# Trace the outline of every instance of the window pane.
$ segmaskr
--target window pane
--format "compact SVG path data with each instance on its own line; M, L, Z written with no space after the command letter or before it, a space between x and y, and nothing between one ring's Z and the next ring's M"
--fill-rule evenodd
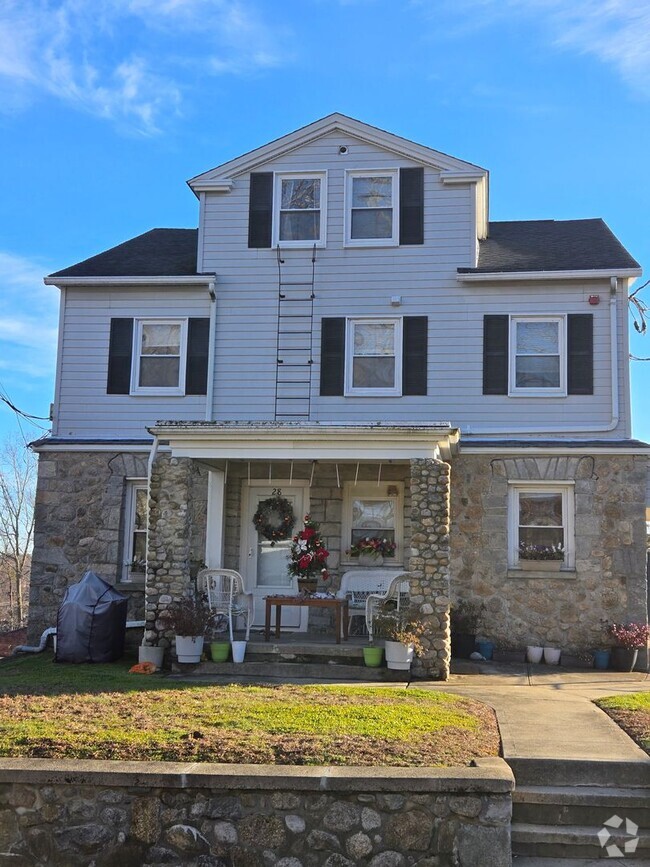
M517 353L548 354L555 354L559 353L558 322L517 322Z
M353 367L353 388L393 388L395 384L395 357L361 357L354 358Z
M362 530L382 529L395 528L395 500L393 499L372 501L355 499L352 506L352 524L354 528L358 528Z
M135 518L134 529L139 530L145 530L147 527L147 504L148 498L146 489L138 488L135 493Z
M280 232L279 237L281 241L302 240L319 240L320 236L320 211L292 211L290 212L281 212L280 217Z
M282 179L281 205L281 209L320 209L320 179Z
M149 357L142 357L140 361L140 369L139 386L146 387L178 387L179 383L179 379L180 359L169 357L165 358Z
M564 532L562 528L529 528L519 527L519 544L542 546L548 547L561 545L564 549Z
M371 209L369 210L352 210L351 219L351 239L360 239L392 238L392 209Z
M392 180L390 176L388 177L357 177L352 179L352 208L390 208L392 205Z
M180 342L181 328L179 324L144 324L142 330L142 355L180 355Z
M395 543L395 530L387 529L376 530L352 529L351 534L351 543L352 545L356 544L366 537L374 538L378 537Z
M132 560L142 561L146 561L146 534L143 532L137 532L133 534L133 549Z
M518 356L516 360L516 388L556 388L560 386L560 361L559 356Z
M354 327L354 355L394 355L394 324L390 323L372 324L365 324L356 324Z
M552 526L562 526L562 495L558 493L528 493L519 495L519 525Z

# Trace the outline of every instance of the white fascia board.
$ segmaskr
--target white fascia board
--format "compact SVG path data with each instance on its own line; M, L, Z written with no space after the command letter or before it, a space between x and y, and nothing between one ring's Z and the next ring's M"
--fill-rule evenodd
M145 285L164 286L168 285L175 286L203 286L213 284L216 279L215 275L204 275L168 276L130 276L108 277L44 277L44 284L60 287L72 287L76 286L93 287L120 286L133 285L138 286Z
M340 114L332 114L304 127L190 179L187 183L194 192L204 188L207 183L226 183L232 175L247 172L259 165L273 160L322 136L335 132L350 135L362 141L372 144L423 164L452 172L464 172L475 175L475 181L487 175L487 171L482 168L418 144L396 135Z
M233 179L229 178L224 178L219 180L207 180L192 182L191 187L195 193L205 192L228 193L232 190L234 183Z
M444 170L440 174L440 180L445 185L453 185L473 183L478 183L485 180L486 172L476 171L477 170L467 171Z
M533 445L525 447L520 446L514 447L501 446L493 448L462 445L459 450L461 455L472 454L482 454L488 457L495 455L508 455L519 456L571 454L578 455L592 455L596 454L617 455L650 455L650 447L643 448L639 447L609 447L604 446L594 447L575 445L563 445L559 442L557 446L537 448Z
M169 445L174 456L196 458L303 460L370 461L409 460L413 458L445 458L451 456L459 437L458 429L432 430L410 428L383 430L366 427L332 427L326 430L309 428L299 429L255 428L212 429L208 427L198 428L170 428L163 426L152 428L151 432Z
M642 273L641 269L622 269L565 270L561 271L494 272L468 273L458 273L456 278L458 282L464 283L479 282L496 282L570 280L610 279L614 277L624 278L637 277Z
M117 441L112 443L104 443L96 442L87 444L79 443L58 443L52 444L44 443L38 446L30 445L30 449L36 453L45 452L102 452L133 453L149 453L151 450L151 444L147 445L142 444L136 445L126 442L121 444ZM161 445L161 451L165 449Z

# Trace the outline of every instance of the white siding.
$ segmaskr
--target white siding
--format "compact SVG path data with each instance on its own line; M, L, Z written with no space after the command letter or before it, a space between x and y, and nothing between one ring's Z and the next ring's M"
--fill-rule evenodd
M116 437L143 438L150 436L145 429L161 419L195 420L205 418L206 396L161 397L106 394L110 321L114 317L161 316L209 316L209 300L207 290L177 287L161 288L126 287L109 291L101 288L83 289L67 289L63 327L64 335L62 350L59 401L53 433L61 437L106 438Z

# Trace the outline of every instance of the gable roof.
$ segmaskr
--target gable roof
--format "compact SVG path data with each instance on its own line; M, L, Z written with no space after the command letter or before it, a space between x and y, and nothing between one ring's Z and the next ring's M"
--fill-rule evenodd
M78 263L49 275L48 279L61 277L180 276L197 276L197 259L198 229L182 229L156 228Z
M331 132L340 132L394 152L403 156L454 174L468 174L475 182L487 178L488 171L476 165L459 159L339 113L333 113L190 179L187 183L197 195L202 190L219 188L230 183L233 175L252 170L264 163L277 158Z
M555 221L547 220L490 222L488 238L479 242L478 266L474 268L457 268L460 274L544 271L631 269L640 267L601 218L592 219Z

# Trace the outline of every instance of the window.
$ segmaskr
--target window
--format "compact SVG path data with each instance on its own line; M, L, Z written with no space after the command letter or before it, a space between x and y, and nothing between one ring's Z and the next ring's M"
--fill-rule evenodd
M402 380L401 360L402 356L402 318L388 319L361 318L347 320L346 349L346 395L400 395Z
M344 502L342 560L347 564L357 564L358 560L347 553L351 546L367 537L386 539L396 544L394 555L385 558L384 564L400 566L403 560L403 483L390 483L362 482L358 483L346 482L344 486Z
M397 172L366 171L362 172L348 172L346 192L346 244L352 246L383 245L397 244L398 222L395 218L395 204L397 197Z
M310 174L278 174L275 178L275 191L274 238L273 243L288 246L310 246L315 243L319 245L324 244L326 213L325 205L326 197L325 174L308 173Z
M564 317L551 318L531 317L521 318L512 316L510 341L511 351L510 394L535 395L554 395L566 393L565 370L566 365L565 356Z
M137 580L144 581L146 569L146 554L148 515L148 494L147 479L136 479L127 481L124 527L125 526L124 560L122 580L126 582Z
M533 564L559 562L559 569L574 569L574 539L573 528L574 514L573 485L555 483L531 482L512 484L509 491L509 566L521 568L523 560Z
M187 320L152 319L152 320L136 320L135 339L135 353L134 378L132 384L132 393L141 394L151 393L160 394L180 394L184 393L187 334Z

